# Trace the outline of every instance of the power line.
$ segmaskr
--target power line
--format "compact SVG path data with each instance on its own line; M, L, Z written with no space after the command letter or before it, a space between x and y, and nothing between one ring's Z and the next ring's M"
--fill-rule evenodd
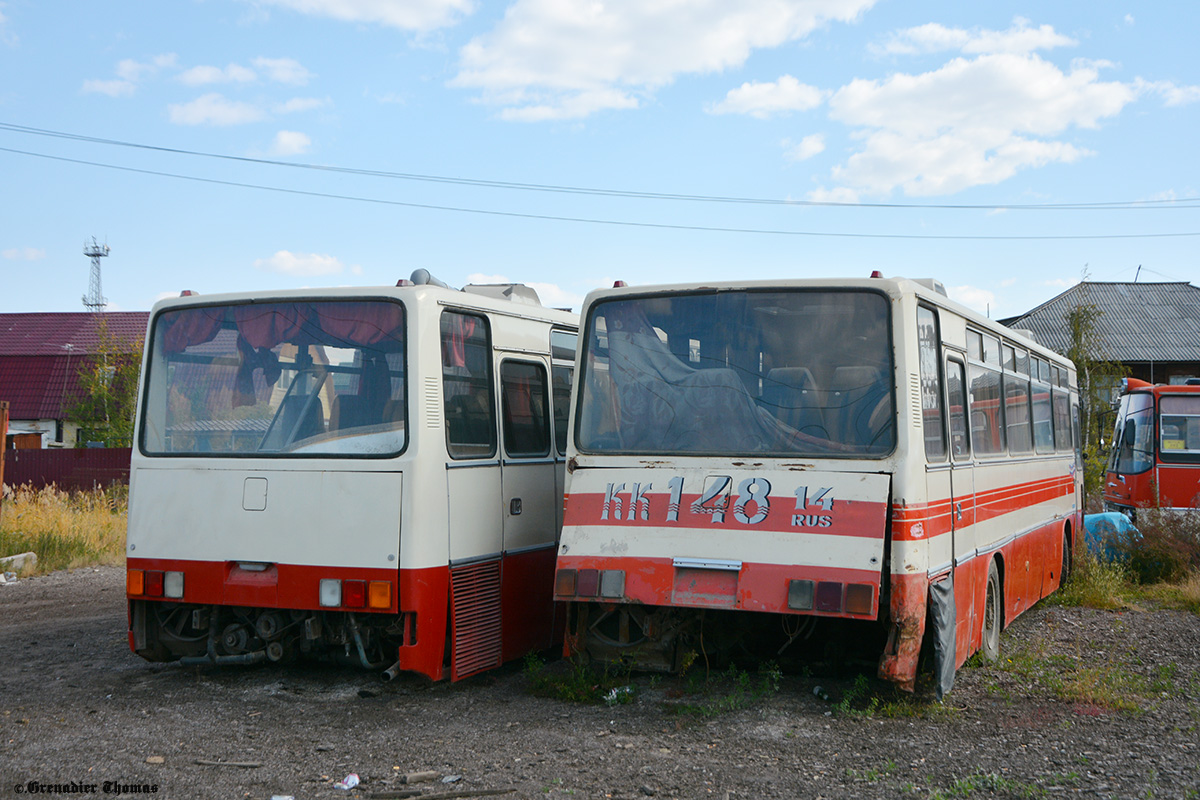
M1122 210L1183 209L1200 207L1200 198L1081 203L988 205L976 204L882 203L823 201L633 191L562 185L527 183L376 170L238 156L175 148L96 137L0 122L0 130L18 133L148 151L277 167L392 179L501 189L639 199L718 203L787 206L880 209L1021 211L1026 210Z
M655 229L787 236L865 239L1003 241L1135 239L1198 237L1200 232L1174 232L1131 234L1060 235L948 235L855 233L818 231L804 231L691 225L549 215L418 203L404 201L320 192L224 180L116 165L1 147L0 151L61 162L208 184L260 190L300 196L349 201L418 209L548 221Z

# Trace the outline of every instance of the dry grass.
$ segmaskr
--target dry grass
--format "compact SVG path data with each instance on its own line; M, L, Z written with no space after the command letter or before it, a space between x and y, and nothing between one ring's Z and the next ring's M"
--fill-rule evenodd
M48 573L55 570L97 565L118 564L123 562L127 513L127 489L123 486L88 492L65 492L53 487L38 490L18 486L0 502L0 557L31 551L38 555L37 566L22 572L27 575Z

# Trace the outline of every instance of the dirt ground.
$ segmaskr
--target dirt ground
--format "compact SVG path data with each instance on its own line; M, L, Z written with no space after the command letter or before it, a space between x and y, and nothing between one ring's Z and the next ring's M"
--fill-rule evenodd
M632 704L591 706L534 696L520 663L455 685L406 676L388 683L363 670L314 664L230 668L148 664L128 652L122 569L104 568L55 573L0 588L0 797L37 793L152 794L164 798L397 797L414 790L424 797L745 798L1026 797L1052 796L1200 798L1200 618L1164 611L1097 612L1040 605L1015 622L1002 638L1002 667L965 667L942 707L929 701L916 713L844 713L837 702L854 687L853 677L784 676L777 692L704 714L678 712L680 683L638 676ZM1137 711L1062 697L1055 671L1110 681ZM438 773L431 782L404 785L401 776L422 770ZM334 788L350 772L362 779L353 791Z

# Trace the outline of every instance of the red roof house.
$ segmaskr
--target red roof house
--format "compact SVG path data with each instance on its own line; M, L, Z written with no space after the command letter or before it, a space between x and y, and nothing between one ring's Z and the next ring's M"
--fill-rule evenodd
M9 439L19 436L29 438L28 434L40 434L42 447L57 443L73 447L69 429L68 413L81 399L78 371L85 358L95 352L100 342L100 327L102 319L110 337L125 341L140 351L150 312L111 312L100 314L86 312L44 313L0 313L0 400L9 401Z

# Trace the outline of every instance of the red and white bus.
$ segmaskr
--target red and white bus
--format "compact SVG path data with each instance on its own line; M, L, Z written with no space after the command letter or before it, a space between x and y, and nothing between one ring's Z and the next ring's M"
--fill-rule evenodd
M1070 361L948 299L937 282L873 278L631 287L592 292L585 300L568 465L565 523L557 561L556 598L569 604L566 652L669 671L749 640L780 653L823 625L847 640L879 635L879 675L912 690L923 639L932 631L940 690L948 690L956 667L980 647L994 659L1002 627L1060 585L1081 520L1076 377Z
M539 305L535 293L522 285L445 287L420 270L399 286L180 297L155 304L149 325L131 472L127 555L130 647L146 659L224 664L328 655L373 668L460 679L553 643L555 607L552 596L555 549L559 533L569 396L578 317Z
M1134 516L1139 508L1200 509L1200 379L1191 379L1184 385L1157 385L1127 377L1123 383L1103 495L1106 509Z

